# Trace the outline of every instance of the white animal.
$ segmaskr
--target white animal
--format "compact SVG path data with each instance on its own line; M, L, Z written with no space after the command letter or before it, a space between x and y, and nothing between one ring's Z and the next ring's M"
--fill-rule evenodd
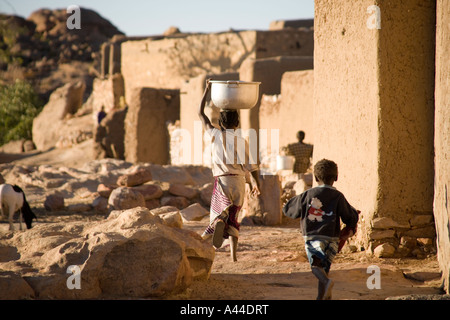
M32 219L37 217L32 211L25 197L23 190L19 187L15 185L6 184L2 184L0 187L0 212L2 216L8 214L8 219L10 226L10 230L14 231L13 218L14 213L20 210L19 221L19 225L21 231L22 229L22 218L23 218L28 229L32 228Z

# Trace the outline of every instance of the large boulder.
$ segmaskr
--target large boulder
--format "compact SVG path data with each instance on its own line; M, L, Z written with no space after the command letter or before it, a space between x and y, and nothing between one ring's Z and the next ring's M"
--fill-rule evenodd
M81 107L83 100L83 96L85 89L85 83L81 81L78 81L69 83L59 88L52 93L48 102L40 113L33 121L32 133L33 137L33 142L38 150L47 150L57 145L58 141L63 140L65 136L69 136L78 129L80 132L87 131L92 131L92 122L89 120L87 124L78 124L76 129L65 125L64 120L66 116L75 114L77 110Z
M18 254L11 255L10 261L0 261L0 283L12 288L14 284L20 284L20 290L12 291L7 298L17 299L28 297L35 297L39 299L70 299L133 298L158 297L184 290L195 280L205 279L209 277L215 252L213 247L202 241L200 236L193 232L168 226L158 217L145 208L140 207L123 211L115 211L105 220L93 222L69 222L38 225L29 231L1 237L0 242L4 247L16 247ZM72 274L74 270L80 272Z

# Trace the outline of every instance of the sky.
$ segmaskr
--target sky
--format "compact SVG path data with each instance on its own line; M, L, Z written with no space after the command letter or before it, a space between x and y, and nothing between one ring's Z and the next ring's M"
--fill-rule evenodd
M34 11L41 8L57 9L66 8L71 5L76 5L94 10L113 24L128 36L154 35L161 34L171 26L176 26L183 32L217 32L226 31L231 28L237 30L268 30L271 21L278 20L310 19L314 17L314 0L229 0L225 1L211 0L130 0L122 1L102 0L0 0L0 13L14 14L26 18Z

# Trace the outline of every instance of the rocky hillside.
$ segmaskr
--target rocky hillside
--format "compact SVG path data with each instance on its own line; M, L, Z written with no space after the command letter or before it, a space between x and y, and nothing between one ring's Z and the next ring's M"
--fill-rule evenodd
M96 72L99 51L101 44L116 35L124 34L107 20L92 10L81 8L81 29L68 30L66 23L68 16L65 8L56 10L42 9L35 11L27 18L11 15L0 14L0 83L11 83L17 79L29 80L45 103L53 91L69 81L78 80L84 80L87 86L86 91L86 97L90 92L90 87Z

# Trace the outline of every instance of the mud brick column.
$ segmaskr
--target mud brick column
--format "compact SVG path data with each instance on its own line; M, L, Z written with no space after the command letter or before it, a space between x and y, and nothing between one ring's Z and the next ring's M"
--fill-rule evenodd
M136 163L139 162L147 162L164 165L169 163L169 136L167 126L167 121L174 122L179 119L179 90L159 89L153 88L140 87L132 89L130 102L125 120L125 160Z
M450 96L450 65L448 62L450 58L450 27L449 23L450 15L450 2L445 0L437 0L436 46L436 78L435 101L435 172L434 207L434 215L437 233L437 239L438 259L444 282L446 293L450 293L450 206Z
M394 248L393 254L410 254L413 250L402 247L402 237L405 243L408 237L429 238L432 227L433 194L434 88L436 2L432 1L410 0L402 2L379 0L374 7L374 1L342 2L337 3L323 0L315 0L314 102L314 162L326 158L336 161L339 167L339 179L335 186L345 194L350 203L362 211L358 240L366 248L372 249L385 242ZM379 232L373 234L373 221L377 218L389 218L392 222L383 226L386 237L381 237ZM423 216L431 216L430 220Z

